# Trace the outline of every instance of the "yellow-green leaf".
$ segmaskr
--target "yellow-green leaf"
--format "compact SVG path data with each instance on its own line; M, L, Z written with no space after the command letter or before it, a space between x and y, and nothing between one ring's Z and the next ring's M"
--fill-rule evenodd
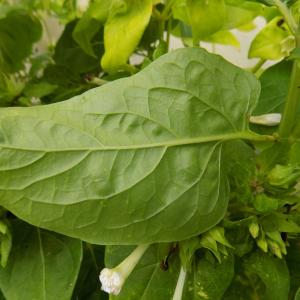
M196 42L204 38L213 34L221 29L225 20L226 15L226 11L225 4L223 0L187 0L187 6L189 21L191 25L193 33L193 37Z
M229 31L219 31L214 34L204 39L204 41L225 45L228 45L233 46L239 48L240 44L238 40L235 36L234 34Z
M281 17L276 17L263 28L258 34L252 42L249 52L249 58L258 57L264 59L276 60L286 56L295 48L295 41L288 28Z
M105 53L102 59L101 64L104 70L108 71L109 73L113 73L121 69L125 69L128 59L138 44L149 21L152 11L152 0L123 0L121 1L114 1L111 8L108 18L104 28L104 37Z

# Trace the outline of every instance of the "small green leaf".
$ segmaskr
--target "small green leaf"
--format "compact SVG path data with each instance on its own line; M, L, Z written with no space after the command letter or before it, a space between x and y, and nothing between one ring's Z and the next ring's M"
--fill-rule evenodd
M295 41L289 30L288 26L283 22L281 17L276 17L263 28L257 35L252 42L250 47L249 54L249 58L258 57L264 59L276 60L289 55L291 51L295 48Z
M191 265L193 261L194 255L197 249L198 249L201 247L201 243L199 237L195 237L187 240L185 240L179 243L179 252L181 263L185 270L190 270Z
M239 48L240 44L238 40L232 32L228 31L218 31L212 35L204 38L203 40L208 42L213 43L233 46Z
M253 200L253 205L256 210L260 212L264 213L276 210L278 207L278 200L274 198L268 196L264 194L259 194L255 196Z
M93 57L96 57L93 45L92 40L101 27L105 22L108 16L110 8L112 4L112 0L96 0L91 2L88 9L76 25L73 32L73 38L87 54ZM100 37L98 37L99 44L101 41Z
M110 73L114 73L121 69L126 69L127 62L130 56L133 52L138 44L148 23L149 23L152 11L152 0L136 0L132 1L126 0L122 0L113 2L109 12L108 18L104 27L104 38L105 52L101 62L102 68Z
M15 222L13 225L13 248L6 268L0 268L0 287L4 295L7 300L30 300L34 299L45 300L57 299L66 300L70 299L76 281L80 266L82 253L80 241L59 235L30 226L22 222Z
M291 164L285 165L280 165L278 164L269 172L268 177L268 181L270 185L287 189L292 185L295 185L298 180L299 180L300 176L300 168L296 165Z
M246 25L253 21L256 17L263 14L264 7L265 6L260 3L248 1L230 0L226 0L226 18L223 25L222 29L224 30L228 30Z
M42 29L41 25L38 19L27 12L27 11L19 9L15 9L9 11L4 17L0 18L0 67L2 72L15 72L23 68L24 59L30 55L32 50L33 43L38 41L41 37Z
M290 62L282 61L266 70L259 79L261 83L261 92L258 104L254 111L254 115L259 115L271 113L282 113L283 107L284 102L288 91L288 85L290 78L292 63Z
M187 4L188 18L192 28L194 40L197 42L213 34L221 29L224 23L225 18L226 14L226 9L225 4L223 0L187 0Z

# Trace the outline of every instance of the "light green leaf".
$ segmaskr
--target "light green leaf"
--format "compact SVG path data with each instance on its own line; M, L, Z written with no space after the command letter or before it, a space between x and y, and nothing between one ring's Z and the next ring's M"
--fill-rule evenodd
M223 25L226 15L226 9L225 5L224 0L187 0L187 9L189 21L191 25L193 33L193 37L196 42L200 41L204 38L213 34L221 29Z
M228 200L228 187L222 154L222 141L253 136L248 130L247 116L251 115L259 94L259 83L253 75L232 65L219 56L210 54L200 48L188 48L177 50L162 56L136 75L107 84L61 103L29 108L0 108L0 204L22 219L36 225L88 241L101 244L135 244L186 239L205 231L219 222L224 216Z
M288 298L290 283L289 272L284 259L279 259L263 253L262 252L254 253L244 261L245 270L251 274L250 276L257 275L261 279L265 286L265 291L261 295L261 299L268 300L287 300Z
M69 300L71 296L76 281L80 266L82 253L80 241L59 235L33 227L22 222L15 222L13 229L13 248L6 268L0 268L0 288L7 300L58 300Z
M218 31L212 35L203 39L203 40L208 42L226 45L230 45L239 48L240 44L238 40L235 36L234 34L229 31Z
M241 26L246 25L253 21L258 15L262 15L263 13L264 7L262 4L249 1L243 1L227 0L226 3L226 18L223 25L223 29L229 30L230 29L241 27Z
M284 57L289 55L289 54L295 47L295 41L289 30L287 25L282 21L282 17L276 17L263 28L257 35L252 42L249 51L249 58L258 57L264 59L276 60Z
M130 56L138 44L146 27L149 23L152 11L152 0L121 0L119 1L114 1L110 9L109 15L104 28L104 38L105 52L103 58L102 56L101 64L104 70L108 71L109 73L113 73L121 69L126 69L127 62Z
M208 261L204 257L196 260L193 267L192 274L189 274L188 279L185 286L185 292L182 300L206 300L208 299L219 300L223 299L224 293L225 293L233 278L234 272L234 260L232 256L227 257L222 259L221 264L216 261L213 263Z

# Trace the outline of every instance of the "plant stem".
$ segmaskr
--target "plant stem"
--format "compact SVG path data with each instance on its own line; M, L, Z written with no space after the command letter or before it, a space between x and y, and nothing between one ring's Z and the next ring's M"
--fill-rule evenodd
M167 27L166 42L166 47L167 51L169 51L170 41L170 36L171 32L170 34L171 28L171 20L173 19L169 18L171 19L168 19L167 23Z
M282 118L279 129L279 134L280 138L285 138L289 137L291 131L295 123L295 120L297 115L299 102L300 92L300 70L298 66L298 60L294 61L290 80L288 93L283 113Z
M274 0L274 2L278 9L281 13L284 19L288 25L291 31L294 35L296 35L298 26L291 12L285 4L280 0Z
M260 59L256 64L251 70L252 73L256 75L257 75L258 71L260 71L262 67L266 61L265 59Z
M172 8L172 7L175 2L175 0L169 0L166 5L161 15L161 18L164 20L168 19L170 11Z
M179 276L175 290L172 300L181 300L182 298L183 290L185 282L186 276L186 271L181 267Z

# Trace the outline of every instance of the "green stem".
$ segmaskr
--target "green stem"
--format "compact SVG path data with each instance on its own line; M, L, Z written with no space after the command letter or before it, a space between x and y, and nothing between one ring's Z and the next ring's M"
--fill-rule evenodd
M172 300L181 300L182 298L183 291L186 277L186 271L185 271L182 266L180 272L179 276L175 290Z
M288 93L279 129L279 134L280 138L288 138L294 126L298 110L300 93L300 70L298 66L298 60L294 61L290 80Z
M176 0L169 0L166 5L161 15L161 17L163 20L167 20L169 16L170 10L171 12L172 7Z
M288 25L291 31L294 35L296 35L298 26L291 12L285 4L280 0L274 0L274 2L278 9L281 13L285 21Z
M258 71L259 72L266 61L265 59L260 59L256 64L251 70L252 73L256 75L257 75Z
M168 19L167 24L167 28L166 43L166 48L168 52L169 50L170 42L170 38L171 32L170 34L171 28L171 19L172 18Z

